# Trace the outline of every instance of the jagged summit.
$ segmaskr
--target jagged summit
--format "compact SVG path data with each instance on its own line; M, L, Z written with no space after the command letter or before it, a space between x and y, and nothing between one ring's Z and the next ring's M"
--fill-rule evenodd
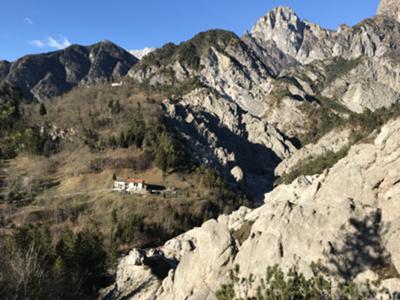
M252 31L253 31L257 30L257 26L260 22L265 21L270 21L273 23L270 25L274 26L275 25L275 21L283 20L287 22L296 22L300 19L299 18L295 12L291 7L283 6L279 6L269 11L262 17L260 19L257 23L253 28Z
M296 63L305 63L311 60L324 58L325 49L315 49L320 41L329 40L334 32L322 28L318 25L302 19L289 7L279 6L260 18L249 33L244 38L245 42L256 52L262 57L270 57L268 61L263 62L271 68L271 57L274 62L278 57L284 57L281 65L272 65L272 69L277 73L284 68L296 65Z
M266 41L272 41L279 47L277 48L288 50L288 54L295 57L298 50L301 45L303 37L302 36L302 32L304 31L305 25L291 8L281 6L274 9L258 20L251 32L253 37L259 40Z
M400 22L400 0L381 0L378 10L378 15L381 15L389 17L396 20Z

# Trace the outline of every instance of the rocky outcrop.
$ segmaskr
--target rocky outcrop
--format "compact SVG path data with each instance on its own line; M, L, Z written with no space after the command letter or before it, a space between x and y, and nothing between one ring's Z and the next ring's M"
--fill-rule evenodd
M294 58L288 55L281 50L277 46L274 42L270 41L266 41L261 43L251 36L251 34L247 32L242 38L242 39L256 54L263 64L267 67L272 76L277 76L284 70L289 68L298 66L299 62Z
M389 17L394 19L400 22L400 4L398 0L381 0L379 6L378 11L378 15L381 15Z
M276 176L281 176L285 174L290 174L298 164L325 154L330 151L335 153L338 152L349 145L349 141L351 133L351 129L342 128L338 128L333 130L320 139L317 143L313 144L309 144L303 147L297 151L291 156L283 161L276 167L275 172Z
M172 101L166 101L167 117L188 142L188 146L201 162L218 168L233 181L243 177L240 181L258 199L262 198L263 193L271 189L274 179L274 170L278 164L296 152L293 137L304 137L312 130L316 122L323 123L325 119L346 118L353 112L360 113L366 109L375 110L383 107L388 108L399 100L398 67L394 57L400 38L400 23L384 17L371 18L351 28L343 26L336 32L327 30L299 18L290 8L278 7L259 20L250 32L240 39L231 32L216 30L200 33L192 39L179 45L168 44L148 55L129 71L129 76L139 83L155 86L174 87ZM238 176L231 172L236 166L242 170L243 176ZM321 155L328 147L319 148Z
M381 4L380 15L362 22L353 27L342 26L336 31L327 30L299 18L291 9L280 7L267 14L241 40L230 32L212 31L200 34L193 39L178 46L169 44L147 56L128 73L135 81L156 86L174 86L177 94L163 101L167 120L182 136L197 160L220 169L223 174L251 192L259 207L255 209L242 208L230 215L222 216L171 240L159 248L145 251L136 250L120 261L116 282L108 291L109 299L185 299L208 300L215 299L215 292L228 278L229 270L240 265L240 276L248 277L252 273L257 281L263 277L268 266L279 265L285 272L295 265L308 277L314 275L310 264L315 263L336 283L345 280L363 281L379 279L392 292L400 293L400 260L398 236L400 232L399 206L400 188L400 119L392 120L372 136L352 146L346 156L329 169L315 176L301 176L289 185L280 185L272 190L275 177L288 173L300 162L349 147L353 128L338 127L304 148L296 149L294 138L308 133L314 122L325 122L324 118L345 121L350 116L368 109L373 111L383 107L387 108L400 100L398 55L400 36L400 23L384 12L386 4Z
M236 244L227 227L215 220L211 220L204 224L195 234L196 243L191 250L184 255L180 261L175 271L170 272L168 277L164 280L162 288L158 294L158 299L184 299L189 296L193 299L213 299L214 295L212 291L218 288L218 279L225 276L229 269L237 250Z
M397 241L393 238L400 230L399 225L397 196L399 192L398 175L394 170L399 162L400 151L395 150L400 141L400 120L396 120L385 126L373 144L365 144L354 146L346 158L342 160L331 169L317 178L308 178L300 189L296 182L290 186L281 186L266 196L266 204L261 208L258 219L252 227L252 238L248 239L241 247L234 261L240 264L244 273L262 274L263 267L272 261L287 269L293 264L297 264L303 272L310 274L310 262L318 262L327 267L331 273L339 278L353 278L367 270L376 270L394 265L398 273L400 266L398 262L399 254L395 249Z
M399 33L398 29L400 25L396 20L390 17L393 13L396 14L398 4L393 11L385 2L395 2L393 1L383 1L381 7L379 16L363 21L353 27L342 26L336 31L326 30L315 24L302 20L296 15L292 9L285 7L279 7L273 10L259 20L253 28L251 32L245 35L244 39L251 48L257 53L267 53L274 49L273 52L279 51L285 55L281 55L282 67L295 65L293 59L297 62L303 64L311 63L316 60L321 60L336 57L341 57L347 59L354 59L360 56L379 57L391 52L398 52L397 47L392 47L398 44L399 40ZM385 13L385 11L390 11L390 13Z
M241 275L246 277L252 274L257 278L264 276L267 267L277 264L286 270L295 265L307 276L312 276L311 263L316 263L335 280L352 279L360 280L379 278L391 292L400 292L400 259L398 234L400 233L400 215L398 199L400 195L400 178L397 171L400 167L400 118L387 124L372 144L360 144L352 147L347 157L338 162L334 167L318 176L299 178L289 186L282 185L266 196L264 205L256 210L242 209L229 216L223 216L170 241L159 249L166 259L177 259L177 267L170 270L168 276L152 291L157 295L149 299L215 299L214 293L227 278L227 271L235 265L240 265ZM242 241L234 239L235 232L244 226L250 226L250 230ZM130 267L126 264L120 264L119 271ZM135 296L131 299L143 299ZM123 287L129 288L129 284Z
M282 159L288 158L296 149L290 140L285 137L282 133L269 123L244 111L238 104L228 101L217 93L210 92L208 88L202 88L185 95L179 103L175 103L168 100L163 102L166 111L169 124L178 130L186 141L191 153L198 162L218 168L228 178L235 182L241 182L256 203L262 201L264 193L272 188L274 180L273 170Z
M262 96L268 91L271 77L267 68L247 46L233 33L220 30L214 30L201 33L192 39L177 46L169 44L147 56L129 72L129 76L139 82L155 85L177 86L182 85L191 90L187 85L188 81L193 85L192 89L201 86L209 87L218 93L227 100L239 104L241 108L257 116L262 115L264 108L262 104Z
M141 251L134 249L125 257L120 260L117 271L115 284L107 289L103 290L102 292L108 300L117 298L124 299L128 297L132 297L135 299L151 299L155 297L155 292L160 286L159 279L152 272L150 267L145 264L147 257L143 250Z
M346 107L355 112L361 113L366 109L373 111L383 107L387 108L400 100L400 86L399 82L400 70L400 66L398 60L392 57L385 57L376 58L365 58L355 65L355 67L348 72L341 74L326 87L322 90L322 95L332 99L336 99Z
M286 55L283 59L289 61L294 58L298 62L303 63L312 60L325 58L329 54L330 39L333 37L334 33L328 30L323 29L317 25L300 19L291 8L285 7L277 7L259 20L252 29L246 36L246 40L253 40L255 45L267 50L271 48L271 45L275 46ZM320 41L324 41L323 45L319 45Z
M77 45L73 45L63 50L53 52L44 54L26 56L10 64L6 62L0 63L0 80L6 81L10 84L21 89L27 99L30 100L34 98L41 100L58 96L80 85L88 85L115 80L120 80L138 60L126 51L112 43L108 41L104 41L97 44L86 47Z

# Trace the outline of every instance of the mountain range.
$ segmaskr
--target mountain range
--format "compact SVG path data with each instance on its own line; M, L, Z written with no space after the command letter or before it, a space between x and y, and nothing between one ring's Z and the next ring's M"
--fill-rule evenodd
M262 279L268 268L277 265L289 274L293 267L308 278L324 272L335 288L346 282L361 286L364 281L379 282L382 288L379 292L365 295L359 299L396 299L400 293L400 203L400 150L400 3L396 0L382 0L376 16L364 20L352 27L343 25L335 32L300 18L290 7L277 7L258 20L252 29L241 37L226 30L212 30L200 33L179 45L169 43L158 49L129 52L106 40L88 47L74 45L60 51L24 57L14 62L0 61L0 81L20 89L28 103L34 100L45 103L76 88L121 82L123 87L140 88L150 102L151 94L163 94L162 118L168 128L172 128L196 163L214 168L232 185L249 195L253 208L242 208L228 215L222 215L155 248L135 248L119 260L114 282L100 293L102 299L183 299L200 300L258 298L256 284L262 285ZM229 288L230 298L224 298L217 292ZM232 280L235 267L240 280ZM72 128L60 128L69 133ZM60 124L50 124L59 129Z
M353 27L343 25L336 31L324 29L317 25L300 19L291 8L278 7L260 19L250 32L241 37L227 31L211 31L202 33L179 45L170 44L154 51L128 72L128 76L136 81L154 86L182 86L183 96L174 95L165 105L168 117L193 147L193 152L208 163L213 162L241 182L245 182L253 194L256 203L266 203L254 210L244 208L230 215L222 216L167 242L164 246L154 249L135 249L120 261L115 283L103 294L116 299L216 299L215 294L224 282L229 282L229 271L239 266L239 281L233 284L237 298L255 295L256 288L250 289L248 280L260 280L269 266L278 265L287 271L295 264L307 276L313 276L313 262L329 273L336 282L352 279L359 283L366 279L383 281L383 285L395 298L400 289L399 243L395 237L399 232L398 200L397 170L400 154L395 148L400 141L397 119L377 128L375 116L382 118L381 124L392 118L396 119L400 94L399 67L400 25L397 14L400 4L396 1L381 1L377 16L363 21ZM154 261L167 266L167 275L158 278L145 261ZM273 188L274 176L279 176L284 184ZM376 295L364 298L375 299Z

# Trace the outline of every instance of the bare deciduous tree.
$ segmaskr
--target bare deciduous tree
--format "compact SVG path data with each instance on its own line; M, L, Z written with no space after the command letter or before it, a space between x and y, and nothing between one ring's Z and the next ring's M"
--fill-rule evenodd
M8 299L26 299L34 295L40 295L40 291L44 284L43 284L46 274L45 261L40 257L38 249L33 243L25 250L19 250L2 257L0 264L1 268L0 281L1 288L6 290Z

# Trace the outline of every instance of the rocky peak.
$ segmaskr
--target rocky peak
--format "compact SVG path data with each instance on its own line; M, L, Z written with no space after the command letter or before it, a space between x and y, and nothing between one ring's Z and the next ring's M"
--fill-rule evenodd
M323 60L333 57L341 57L347 59L352 59L362 56L377 57L398 51L399 34L397 28L400 21L400 0L381 0L377 15L384 16L367 19L353 27L341 26L337 32L322 28L318 25L299 18L292 9L285 7L276 8L260 19L253 28L251 32L245 35L243 39L247 45L255 51L259 57L271 59L278 59L278 63L273 64L273 73L278 74L286 68L294 66L298 63L306 64L319 60ZM271 66L272 64L262 58L264 65Z
M178 45L168 44L162 48L156 50L145 57L129 71L129 76L136 81L153 85L173 86L177 90L178 85L189 88L189 92L200 85L210 87L225 98L240 104L241 108L255 115L262 115L263 109L260 96L269 89L270 72L266 67L241 39L232 32L221 30L211 30L200 33L191 39Z
M282 66L288 65L289 67L294 65L293 60L296 62L307 63L312 56L312 60L317 59L324 59L325 49L317 49L316 45L322 40L328 40L334 33L319 26L319 25L300 19L292 9L287 7L277 7L258 20L250 33L244 37L245 42L260 56L265 56L266 53L277 52L276 49L283 54L280 60L284 62Z
M290 23L294 25L297 23L301 22L299 18L296 14L293 9L289 7L280 6L268 12L265 16L261 18L253 28L253 32L257 31L257 26L262 25L262 23L268 23L273 28L276 26L282 25L282 23Z
M304 30L305 25L290 7L277 7L259 20L252 29L251 33L254 38L265 41L272 41L276 44L278 48L288 50L288 54L295 56L300 47L303 38L302 34Z
M26 99L30 100L34 98L41 100L58 96L69 91L76 86L106 82L112 80L120 80L138 60L128 52L109 41L103 41L96 44L89 46L72 45L62 50L41 54L25 56L12 63L4 62L0 62L0 81L6 81L12 85L20 88L23 92Z
M389 17L396 20L400 22L400 0L381 0L378 10L378 15L381 15Z

